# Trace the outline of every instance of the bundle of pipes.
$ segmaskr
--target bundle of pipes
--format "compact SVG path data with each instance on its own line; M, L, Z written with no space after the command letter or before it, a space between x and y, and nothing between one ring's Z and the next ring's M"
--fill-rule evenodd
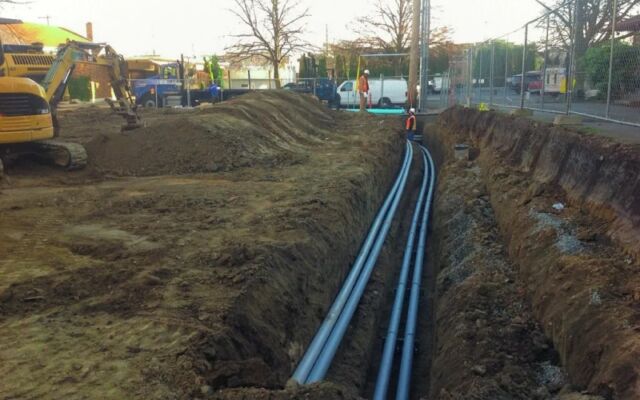
M410 384L417 322L418 308L429 216L435 188L435 167L431 156L426 148L420 146L423 154L423 161L425 166L421 188L415 209L405 249L404 256L388 329L376 384L374 395L374 400L381 400L386 399L393 365L394 356L408 280L411 261L415 244L415 234L420 223L420 232L418 240L411 283L400 366L396 395L396 399L409 399ZM427 191L426 202L423 200Z
M366 287L390 228L407 181L413 156L413 146L407 141L404 161L396 180L378 213L361 248L360 252L352 268L325 319L292 376L292 380L300 384L316 383L324 378L348 327ZM376 387L375 398L384 399L388 390L393 360L393 355L399 331L400 320L417 230L420 227L411 288L400 371L398 382L397 399L408 399L420 288L428 221L435 185L435 168L429 152L421 146L425 168L419 196L417 201L404 256L399 283L393 309Z
M306 384L316 382L323 379L330 365L353 315L372 272L400 201L409 174L413 152L411 144L407 141L404 161L396 180L378 213L362 246L359 254L352 268L326 317L292 376L292 380L300 384Z

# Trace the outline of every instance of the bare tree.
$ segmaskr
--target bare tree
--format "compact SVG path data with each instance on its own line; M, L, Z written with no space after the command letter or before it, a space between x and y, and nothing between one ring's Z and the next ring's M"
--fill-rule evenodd
M615 17L617 21L622 20L638 10L640 4L640 0L617 0L617 10L613 16L613 0L556 0L551 4L547 1L535 0L545 8L545 13L551 13L550 20L550 26L552 37L556 44L566 49L570 49L572 26L575 21L576 29L576 41L575 45L577 58L581 58L589 47L608 41L611 37L611 23Z
M279 68L286 59L296 51L303 51L311 46L301 37L304 32L302 21L309 16L308 9L300 9L300 1L296 0L234 0L236 8L231 10L247 29L247 33L232 35L238 39L237 43L227 49L236 60L245 60L257 56L262 58L273 67L273 76L276 82L276 87L280 88Z
M407 51L410 45L412 17L413 13L411 0L394 0L388 1L378 0L375 6L375 10L373 14L359 18L360 27L359 32L365 42L369 43L370 46L391 53L403 53ZM395 74L399 75L402 68L401 59L395 59L394 64Z
M614 18L618 21L623 20L639 8L640 0L617 0L617 7L614 14L613 6L614 0L556 0L551 4L541 0L535 0L545 8L545 13L549 13L550 36L555 45L570 53L572 40L575 40L573 48L577 71L584 70L583 61L584 57L589 47L596 46L611 39L611 25ZM578 73L575 78L580 93L584 88L584 74ZM546 24L546 19L542 19L539 24Z

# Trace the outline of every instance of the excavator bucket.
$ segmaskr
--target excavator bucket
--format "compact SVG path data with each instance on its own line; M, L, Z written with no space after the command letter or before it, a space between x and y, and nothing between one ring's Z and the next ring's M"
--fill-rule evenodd
M134 130L140 128L144 126L141 119L136 110L131 107L127 101L120 100L118 101L114 101L110 99L104 99L110 106L113 111L118 115L122 116L125 120L125 124L121 128L122 131L127 131Z

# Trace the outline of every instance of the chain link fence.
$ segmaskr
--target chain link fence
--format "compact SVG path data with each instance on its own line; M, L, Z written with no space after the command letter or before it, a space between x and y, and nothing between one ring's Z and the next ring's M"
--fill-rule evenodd
M609 8L596 13L586 7L584 0L570 0L513 32L465 47L464 51L450 61L449 75L451 83L448 104L477 105L481 103L500 108L519 108L561 114L573 114L640 127L640 7L634 7L629 1L617 0L601 2Z

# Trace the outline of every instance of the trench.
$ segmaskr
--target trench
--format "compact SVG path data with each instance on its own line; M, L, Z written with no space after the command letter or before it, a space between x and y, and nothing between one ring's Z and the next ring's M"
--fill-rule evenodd
M611 145L571 132L503 116L492 116L489 122L467 111L455 110L426 126L423 139L437 163L438 181L423 278L419 324L410 393L412 399L526 399L599 400L636 399L638 385L637 337L630 339L639 328L637 280L638 263L634 256L636 248L628 246L635 225L624 220L636 221L637 187L621 188L627 208L615 206L620 200L596 195L600 202L593 202L594 192L614 192L621 179L610 179L610 172L590 160L612 163L598 154L598 150L612 158ZM418 169L414 168L402 206L375 272L326 379L347 389L351 397L372 398L413 204L417 195ZM629 178L639 163L628 154L638 149L617 149L628 158L617 161L617 172ZM454 144L467 143L469 151L456 158ZM614 277L606 277L606 264L614 269ZM611 183L603 190L602 173ZM540 181L540 176L550 175L552 179ZM583 148L597 151L591 156ZM577 276L572 268L583 272Z
M414 371L413 398L444 399L637 399L640 366L638 360L638 299L637 222L639 149L520 118L462 109L451 109L424 128L424 140L434 156L439 172L425 287L421 337L421 349ZM456 160L454 145L463 143L470 147L468 155Z

